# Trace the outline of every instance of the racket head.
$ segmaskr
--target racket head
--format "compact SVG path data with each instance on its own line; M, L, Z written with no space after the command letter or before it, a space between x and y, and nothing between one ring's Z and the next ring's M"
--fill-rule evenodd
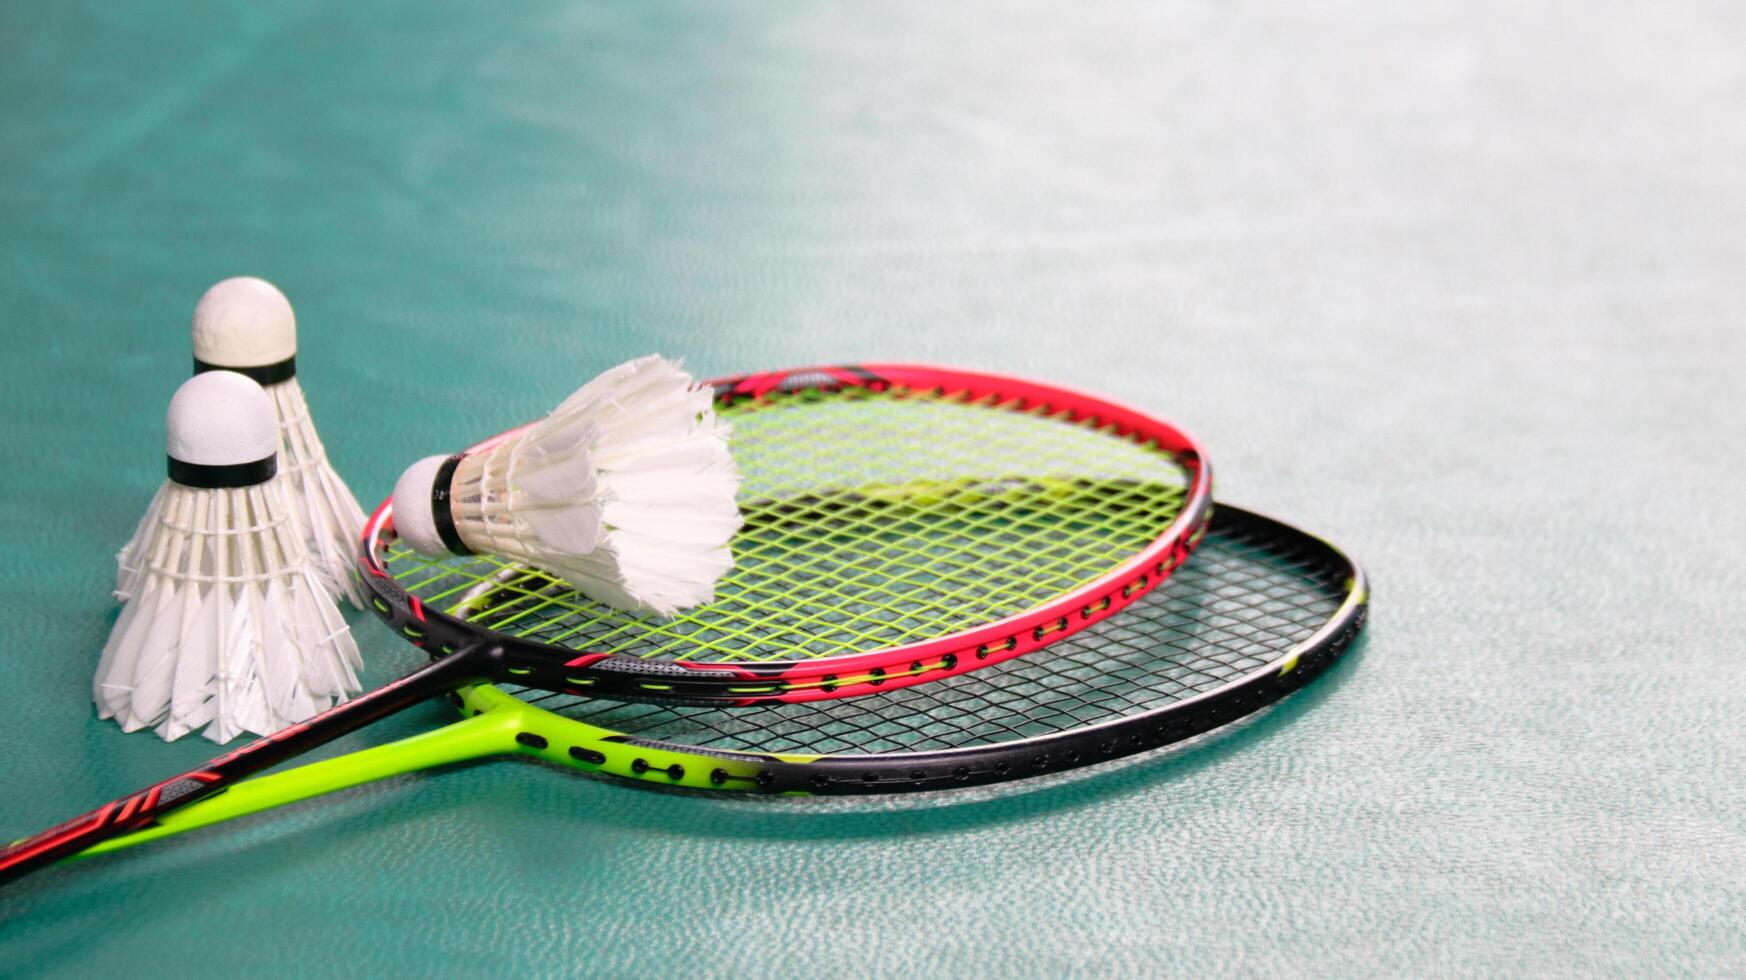
M398 543L387 501L366 521L357 562L374 611L410 640L438 656L485 640L494 646L498 679L571 694L636 701L729 704L822 700L884 692L989 666L1039 649L1122 610L1171 574L1198 544L1211 511L1211 472L1197 441L1174 425L1099 397L1033 381L935 366L874 365L798 369L712 381L717 411L731 423L746 524L733 543L736 565L718 588L717 601L665 620L608 609L534 570L489 554L428 559Z
M1055 644L1046 656L1012 661L986 671L854 702L767 703L743 710L614 702L511 686L477 685L450 696L464 715L515 713L517 751L565 766L666 787L714 791L817 795L901 793L989 784L1069 770L1168 745L1233 722L1289 696L1331 666L1363 630L1370 592L1364 571L1340 548L1276 520L1222 504L1196 559L1125 613Z
M942 790L1059 773L1169 744L1241 719L1291 694L1331 666L1365 625L1369 591L1363 571L1335 546L1276 521L1222 505L1207 541L1191 565L1119 619L1106 621L1057 645L1048 658L1025 658L986 671L873 699L823 703L772 703L742 711L610 702L483 684L450 695L466 717L445 727L397 742L242 781L222 793L165 815L148 828L99 844L83 855L107 852L392 776L489 756L526 755L578 770L684 790L778 794L867 794Z

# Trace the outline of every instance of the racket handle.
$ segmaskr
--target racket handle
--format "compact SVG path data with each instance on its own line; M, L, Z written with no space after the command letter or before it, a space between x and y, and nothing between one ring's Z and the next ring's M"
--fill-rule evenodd
M427 698L485 678L496 652L475 644L436 661L395 682L334 707L308 720L243 746L200 767L111 802L88 813L0 849L0 885L111 838L152 825L160 816L219 792L235 782Z

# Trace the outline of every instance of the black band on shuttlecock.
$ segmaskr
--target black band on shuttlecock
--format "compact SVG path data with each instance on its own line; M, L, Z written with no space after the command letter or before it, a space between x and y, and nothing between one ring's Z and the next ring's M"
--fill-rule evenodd
M253 367L241 367L213 364L205 362L196 357L193 362L195 375L211 371L230 371L247 377L264 387L286 381L294 377L296 373L295 362L295 354L279 362Z
M434 526L445 547L452 553L458 555L470 555L474 553L461 539L454 521L451 506L451 483L457 467L464 455L459 454L448 457L440 466L433 481L431 507Z
M193 463L167 456L167 473L170 480L188 487L202 489L235 488L258 485L274 478L277 468L277 455L273 454L258 460L237 464L218 465Z

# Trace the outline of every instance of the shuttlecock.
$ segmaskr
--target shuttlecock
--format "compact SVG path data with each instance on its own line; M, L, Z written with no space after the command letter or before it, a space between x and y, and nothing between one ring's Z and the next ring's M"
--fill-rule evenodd
M213 285L198 302L193 317L194 371L227 370L243 374L266 388L276 412L279 432L279 467L292 509L292 518L298 523L317 571L331 592L344 597L361 609L365 599L352 567L364 516L350 490L328 462L326 450L313 425L306 399L295 373L296 321L290 302L274 285L256 277L235 277ZM124 599L132 592L140 564L136 537L119 555L117 596Z
M246 731L265 735L307 719L358 689L359 653L329 591L315 570L276 467L279 427L270 397L256 382L236 373L217 371L198 374L177 389L166 414L168 473L136 538L139 570L100 659L92 689L100 717L114 717L128 732L151 726L168 741L206 725L205 736L222 743Z
M426 554L487 552L502 555L561 577L585 595L619 609L667 614L712 600L716 582L733 566L728 543L742 521L734 500L739 478L728 448L728 427L714 414L712 394L671 361L652 355L615 367L576 391L546 418L498 444L475 454L429 457L409 467L397 481L392 504L395 526L403 542Z

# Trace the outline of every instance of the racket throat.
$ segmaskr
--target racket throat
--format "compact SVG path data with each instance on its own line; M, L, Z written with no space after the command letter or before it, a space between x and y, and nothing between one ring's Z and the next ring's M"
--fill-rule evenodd
M186 799L166 800L160 814L222 789L236 781L255 774L411 706L470 683L488 680L495 674L493 664L502 653L495 645L482 642L464 647L382 687L334 707L306 721L246 745L209 763L203 771L211 777Z
M165 815L223 791L236 782L421 701L471 682L490 679L503 653L498 646L481 642L462 648L390 684L328 710L314 718L238 748L198 768L156 784L52 828L0 848L0 885L125 833L151 828Z

